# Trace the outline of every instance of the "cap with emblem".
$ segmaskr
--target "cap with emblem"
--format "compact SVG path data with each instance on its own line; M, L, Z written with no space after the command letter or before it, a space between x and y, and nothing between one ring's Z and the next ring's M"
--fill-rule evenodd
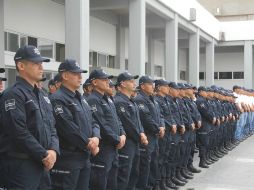
M104 70L100 69L96 69L94 70L90 73L89 80L91 81L97 79L112 79L113 77L113 75L108 75Z
M30 45L26 45L18 49L14 57L14 60L15 62L21 60L26 60L31 61L35 63L48 62L50 62L50 59L46 58L41 56L40 51L34 46Z
M169 87L176 89L179 89L179 87L177 83L175 82L170 82L169 85Z
M200 86L198 89L198 91L206 91L206 88L204 86Z
M168 86L169 84L166 80L162 79L158 79L160 80L155 80L155 85L156 87L161 86Z
M154 83L154 80L149 76L142 76L139 80L139 85L146 83Z
M79 65L76 61L77 60L71 59L67 59L59 65L58 72L63 72L67 71L75 73L87 73L87 71L86 70L82 70Z
M120 73L117 78L117 83L119 84L123 81L131 80L134 79L138 79L139 76L137 75L132 76L134 75L132 75L128 72L122 72L124 73Z

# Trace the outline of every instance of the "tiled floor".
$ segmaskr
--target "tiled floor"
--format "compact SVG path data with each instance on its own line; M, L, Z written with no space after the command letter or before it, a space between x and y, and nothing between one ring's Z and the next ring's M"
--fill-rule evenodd
M180 189L183 190L254 190L254 135L247 139L230 152L228 154L212 165L211 164L209 169L202 169L202 172L198 174L195 174L194 178L190 182ZM199 165L198 164L198 158L195 158L195 166Z

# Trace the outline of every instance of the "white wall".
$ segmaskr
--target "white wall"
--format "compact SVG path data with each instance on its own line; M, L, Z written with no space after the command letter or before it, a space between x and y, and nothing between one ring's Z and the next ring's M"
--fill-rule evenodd
M159 65L163 67L164 69L165 59L165 48L164 43L163 43L159 41L155 40L155 51L154 49L155 57L155 63L153 64L158 65Z
M116 26L105 22L98 19L94 17L90 17L90 49L94 51L100 52L105 54L116 55Z
M28 34L32 36L39 37L52 40L63 43L65 42L65 15L64 6L53 2L54 1L44 0L4 0L5 19L4 17L5 23L5 29L17 31L21 33Z

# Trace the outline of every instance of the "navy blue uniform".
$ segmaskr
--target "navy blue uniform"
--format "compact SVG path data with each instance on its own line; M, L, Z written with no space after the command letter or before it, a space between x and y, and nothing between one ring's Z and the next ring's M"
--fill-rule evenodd
M54 115L56 120L56 127L59 137L60 146L61 150L61 155L58 159L51 173L52 178L52 182L54 189L70 190L73 189L88 189L89 187L90 170L91 166L90 161L90 151L86 148L89 142L89 138L94 137L100 137L100 131L99 126L93 118L91 108L81 94L77 90L75 93L71 91L62 85L60 89L56 93L52 95L51 99L54 111Z
M0 163L5 179L5 184L7 188L28 189L34 190L38 188L45 173L42 161L47 155L47 150L54 150L59 154L59 143L55 127L55 120L52 111L52 106L48 97L43 94L36 86L32 86L23 79L17 76L17 82L9 89L5 91L1 99L1 112L3 123L1 131L0 146L0 153L5 155L1 157Z
M166 129L164 138L160 139L159 142L159 169L161 177L161 179L166 178L170 178L171 175L172 161L173 163L172 158L173 158L170 154L170 153L172 150L172 145L171 147L172 139L172 135L171 130L173 125L176 125L176 123L173 117L173 115L171 109L170 102L168 102L168 98L157 95L156 97L156 101L157 101L161 109L161 114L163 115Z
M141 145L140 151L140 174L137 186L138 189L146 189L148 185L148 178L150 186L154 186L159 174L158 173L158 141L159 127L164 127L164 120L160 112L160 108L158 104L154 99L154 97L146 95L145 93L141 91L134 100L138 104L141 122L148 139L149 144L146 146Z
M123 125L124 129L126 133L126 143L123 148L119 150L119 161L118 184L118 189L124 189L122 190L128 189L130 190L135 189L139 174L139 167L140 155L139 151L140 145L140 133L144 133L144 130L140 120L139 111L138 107L134 100L128 97L119 91L114 98L114 101L118 115Z
M98 123L100 127L101 139L99 147L100 151L96 156L91 159L92 165L90 184L90 190L96 190L98 189L103 190L108 189L112 190L117 189L117 184L118 162L118 152L116 147L120 142L120 136L125 134L122 124L116 112L115 106L111 99L108 96L100 94L100 93L94 90L87 100L92 109L94 118Z

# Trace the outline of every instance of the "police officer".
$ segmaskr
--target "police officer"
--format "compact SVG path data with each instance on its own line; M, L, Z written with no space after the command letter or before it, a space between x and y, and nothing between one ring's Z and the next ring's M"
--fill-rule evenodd
M99 151L99 147L98 149L100 135L99 132L99 126L93 119L91 109L90 107L84 98L77 90L79 89L82 78L81 73L86 73L87 71L80 69L76 61L71 59L67 59L59 65L58 71L62 79L61 86L57 92L51 96L51 99L54 111L54 115L56 120L56 127L59 137L61 153L51 173L53 189L69 190L73 189L80 190L80 189L85 190L89 189L90 170L91 166L90 161L90 153L95 156Z
M7 78L3 77L0 77L0 96L4 90L4 82L7 81ZM4 68L0 68L0 73L4 73L5 71L5 69Z
M147 146L141 145L140 152L140 172L139 179L137 185L137 189L143 189L152 188L157 189L159 188L158 173L158 153L159 155L158 148L158 138L164 136L165 130L164 120L160 112L160 108L158 104L155 100L153 94L154 96L154 80L149 76L142 76L139 80L139 87L140 91L138 95L136 96L135 101L138 105L140 112L141 122L144 128L145 133L147 136L149 142Z
M51 103L47 96L43 95L41 91L37 88L36 84L42 77L43 71L42 62L49 62L49 59L41 57L39 50L33 46L25 46L18 49L14 57L15 64L19 75L15 84L4 93L1 100L1 113L3 121L2 129L0 132L2 137L0 140L0 154L5 154L1 158L0 163L4 178L5 186L9 189L38 189L43 181L43 176L49 176L44 173L51 169L55 163L57 154L59 154L59 146L58 139L55 128L55 121L53 116ZM47 189L45 186L43 189Z
M134 76L127 72L123 72L117 76L118 91L115 97L115 104L119 118L120 118L126 133L126 142L124 147L119 150L119 161L118 184L118 189L126 189L130 190L135 189L139 174L139 168L140 152L139 154L140 143L144 144L144 145L148 144L147 138L144 132L143 126L141 124L138 107L131 97L131 95L135 90L136 85L134 80L138 78L137 74Z
M171 150L172 135L176 134L177 127L171 111L170 104L167 99L166 97L169 93L169 89L168 82L162 79L158 80L155 80L155 88L156 94L155 98L159 105L161 109L161 114L163 115L166 129L164 138L159 139L159 161L160 181L160 188L161 190L165 190L169 189L168 187L175 189L176 188L175 186L171 184L167 184L167 176L169 176L170 168L171 166L169 162L169 153Z
M116 84L114 84L112 80L109 80L109 88L107 90L105 94L114 102L114 98L116 91L116 87L115 89ZM118 87L117 88L118 90Z
M204 168L209 168L209 167L206 162L206 158L209 151L209 143L210 138L209 134L212 128L216 123L217 119L213 109L209 103L208 100L208 96L206 92L206 88L202 86L201 85L198 89L197 101L196 102L199 111L201 115L202 121L202 125L197 131L197 146L199 149L199 156L200 158L199 167Z
M87 100L88 96L92 93L93 88L91 83L89 79L86 79L85 83L83 85L83 93L84 91L83 95L86 100Z
M48 95L49 97L57 91L57 88L56 88L54 79L52 79L48 81L48 91L49 89Z
M93 91L88 98L88 102L93 112L94 119L99 123L101 135L101 139L99 147L100 151L96 156L91 159L92 166L90 184L90 189L93 190L106 190L104 189L116 190L117 188L118 157L118 149L120 149L124 146L126 138L125 133L120 120L117 114L116 109L112 101L105 93L109 87L109 81L113 76L106 73L101 69L94 69L90 74L89 79L93 86Z
M57 73L54 78L55 85L56 89L59 89L61 85L61 75L58 73Z

